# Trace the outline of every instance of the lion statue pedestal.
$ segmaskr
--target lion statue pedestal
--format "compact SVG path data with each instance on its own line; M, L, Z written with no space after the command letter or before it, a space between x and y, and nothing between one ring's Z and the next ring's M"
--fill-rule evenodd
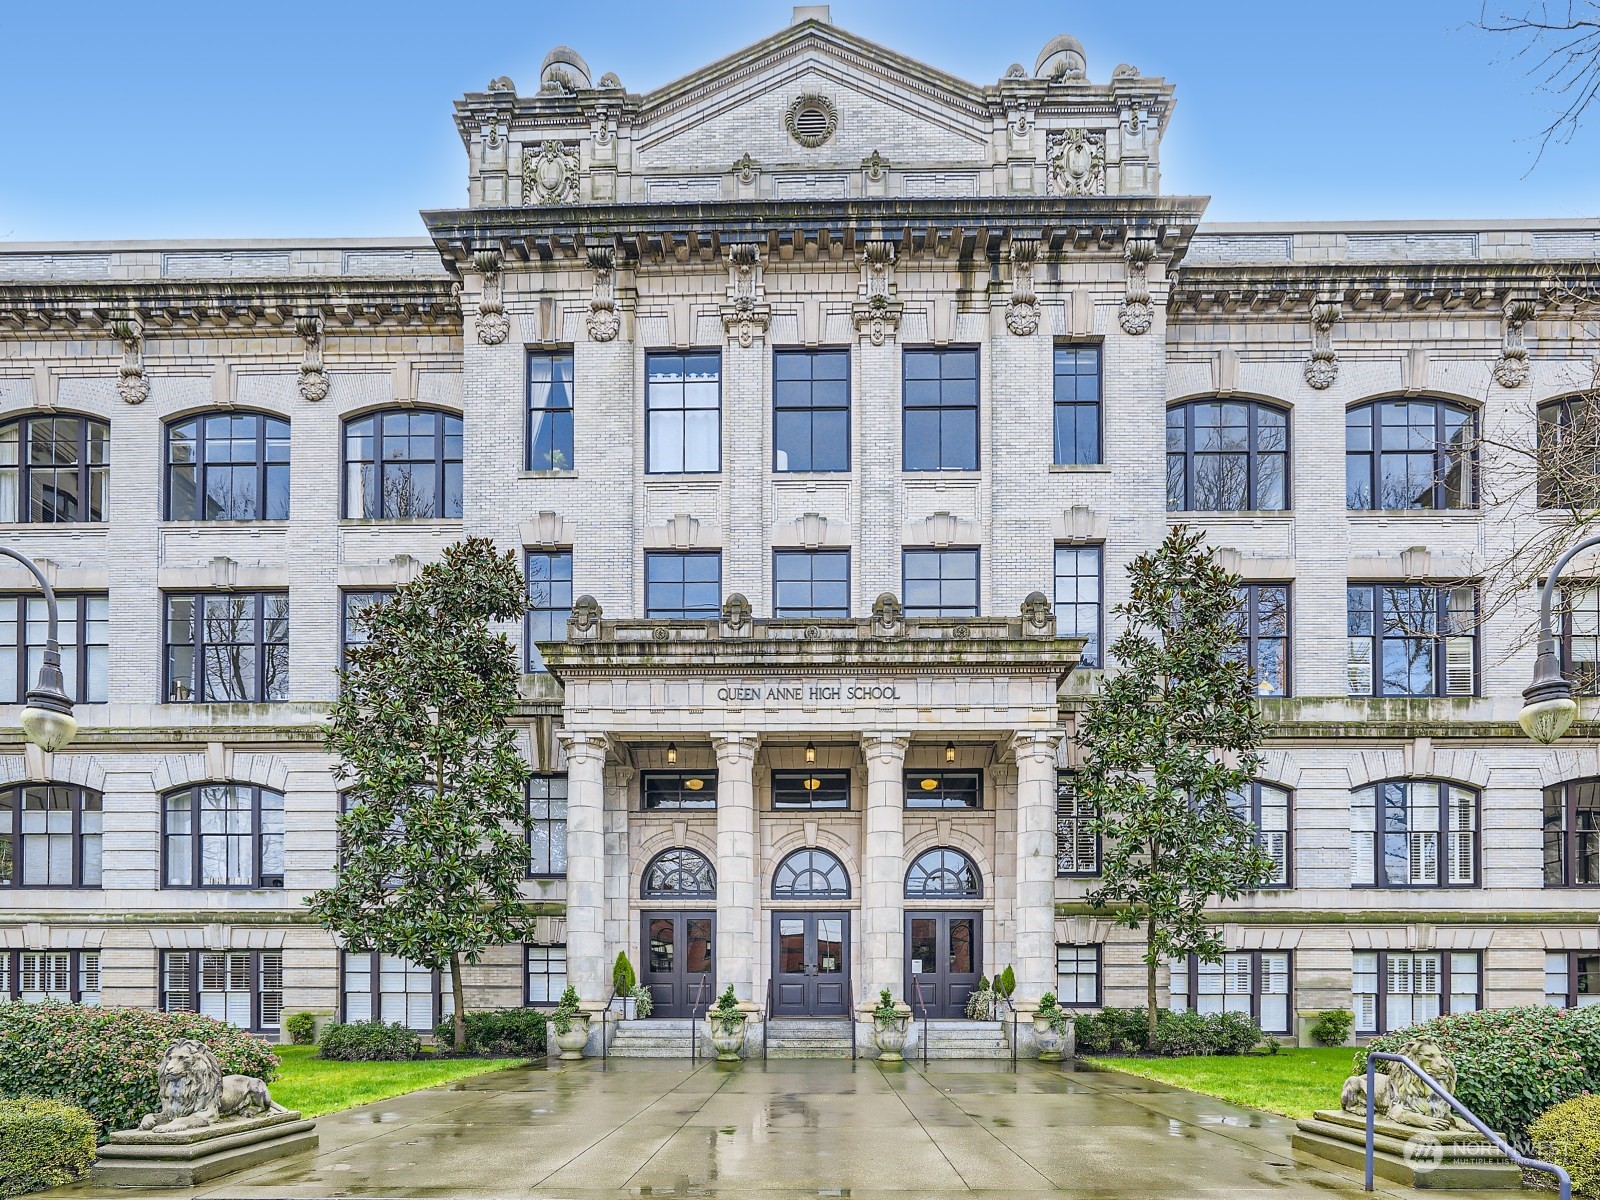
M1418 1189L1480 1190L1522 1188L1521 1171L1400 1063L1382 1062L1375 1077L1374 1175ZM1365 1073L1349 1077L1343 1085L1340 1110L1317 1110L1311 1119L1298 1121L1290 1142L1296 1159L1324 1166L1330 1164L1364 1171L1367 1103L1367 1083ZM1457 1084L1455 1066L1435 1043L1419 1037L1406 1042L1400 1050L1453 1095Z
M213 1052L200 1042L184 1040L172 1044L157 1069L161 1111L144 1116L137 1129L114 1132L100 1150L90 1178L97 1185L169 1188L188 1187L228 1173L316 1147L318 1139L313 1122L272 1102L265 1082L249 1076L224 1075Z

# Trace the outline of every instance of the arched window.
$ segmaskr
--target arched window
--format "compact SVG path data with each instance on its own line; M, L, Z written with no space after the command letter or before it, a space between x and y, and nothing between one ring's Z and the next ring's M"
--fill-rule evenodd
M0 522L41 523L99 522L106 520L106 504L109 475L109 431L107 422L80 415L21 416L0 424Z
M1258 844L1272 861L1273 869L1263 887L1287 887L1291 884L1292 862L1292 805L1290 792L1269 783L1254 782L1228 797L1229 808L1234 814L1253 828Z
M242 783L203 783L164 794L162 802L164 887L282 888L284 884L284 795L266 788Z
M1201 400L1171 406L1167 412L1167 506L1170 511L1275 511L1289 508L1288 471L1289 430L1287 412L1261 403L1230 400Z
M850 881L845 867L837 857L827 851L818 849L805 849L792 852L780 862L773 875L772 894L774 899L847 899L850 895Z
M414 519L460 518L462 514L462 417L441 411L424 409L395 409L374 413L348 421L345 426L345 516L349 518Z
M905 899L976 898L981 896L981 874L973 861L960 851L948 848L936 848L921 853L912 864L905 879Z
M1351 886L1356 887L1471 887L1477 883L1477 859L1478 793L1454 783L1427 779L1386 780L1351 792Z
M1584 395L1547 401L1539 406L1537 432L1538 503L1542 507L1593 507L1600 499L1600 406Z
M642 895L646 899L714 899L716 895L716 879L714 867L705 856L691 849L680 848L664 851L651 860L644 873Z
M225 520L287 520L289 515L290 425L287 420L259 412L212 412L171 423L167 428L167 519L186 521Z
M1459 404L1424 399L1389 399L1355 406L1347 412L1347 509L1356 510L1460 509L1476 507L1475 459L1476 419L1473 412Z
M0 791L0 886L97 888L101 886L102 798L99 792L68 784L27 784Z
M1600 778L1586 778L1558 783L1545 788L1543 794L1544 882L1546 887L1600 886Z

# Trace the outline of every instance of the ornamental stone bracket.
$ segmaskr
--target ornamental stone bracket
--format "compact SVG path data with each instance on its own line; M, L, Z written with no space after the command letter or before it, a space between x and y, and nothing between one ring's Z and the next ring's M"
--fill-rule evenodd
M150 395L150 383L145 373L144 354L144 333L142 323L133 317L114 321L111 331L123 346L123 359L118 371L117 390L122 400L130 405L142 404Z
M299 368L298 391L303 400L316 403L326 398L330 390L330 382L323 363L324 337L324 326L322 317L318 313L299 316L295 321L296 332L302 340L304 348L302 360Z
M1153 237L1128 237L1124 251L1126 267L1125 298L1119 309L1119 325L1125 333L1138 336L1146 333L1152 328L1154 313L1148 281L1148 265L1154 257L1156 247Z
M504 311L502 295L502 277L503 257L499 250L484 250L475 252L472 259L473 267L482 275L483 285L476 326L479 343L486 345L498 345L506 341L510 331L510 323Z
M1008 330L1016 336L1028 336L1036 332L1040 322L1040 309L1035 290L1034 271L1039 243L1034 239L1012 238L1010 245L1010 255L1012 266L1012 292L1005 319Z
M862 278L857 301L852 308L852 317L858 336L866 338L873 346L883 346L887 340L897 337L903 307L898 301L893 277L896 255L895 244L885 241L868 241L860 254Z
M1341 307L1337 301L1320 300L1311 307L1310 318L1312 338L1312 349L1302 371L1309 386L1317 390L1325 390L1333 384L1338 375L1338 363L1332 336L1333 325L1341 319Z
M620 329L620 317L617 311L615 285L615 256L611 248L595 248L588 252L587 261L594 274L593 292L585 323L590 339L596 342L610 342L616 338Z
M1529 357L1524 338L1524 327L1535 317L1536 309L1532 301L1525 299L1514 299L1503 309L1502 353L1492 368L1493 379L1501 386L1508 389L1518 389L1528 381L1530 368Z
M1070 128L1052 133L1047 140L1047 181L1050 194L1073 196L1105 195L1106 190L1106 139L1104 134L1092 133L1082 128Z
M730 277L727 293L727 302L721 308L722 323L730 339L735 339L742 348L749 348L757 341L765 338L771 322L771 307L765 303L760 250L756 244L737 244L730 247L727 255Z
M577 145L549 138L537 149L530 147L523 150L523 205L560 205L577 203L579 199L580 163Z

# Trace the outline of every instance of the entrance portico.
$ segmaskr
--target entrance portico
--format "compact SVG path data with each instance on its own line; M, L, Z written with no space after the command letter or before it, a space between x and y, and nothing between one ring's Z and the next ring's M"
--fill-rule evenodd
M958 1016L978 975L1013 966L1023 1007L1053 987L1056 777L1061 734L1056 693L1081 652L1081 641L1057 637L1049 603L1035 593L1015 618L903 618L892 597L881 597L870 620L752 620L740 596L730 597L720 619L609 621L588 597L577 601L565 644L550 646L545 660L564 688L563 740L568 765L568 976L586 1003L602 1004L610 994L610 965L620 950L636 960L663 1013L686 1015L697 993L702 1003L727 987L756 1011L821 1017L871 1005L881 989L909 1002L919 993L935 1015Z

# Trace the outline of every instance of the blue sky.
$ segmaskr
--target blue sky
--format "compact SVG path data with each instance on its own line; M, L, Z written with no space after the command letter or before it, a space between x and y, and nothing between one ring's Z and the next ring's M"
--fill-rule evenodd
M122 3L9 0L0 10L0 240L421 235L417 210L464 203L465 156L451 121L451 100L503 73L531 91L546 50L561 42L580 50L596 75L615 70L629 90L646 91L788 24L791 5L757 0L549 3L356 3L295 0ZM1163 148L1164 192L1212 196L1208 220L1586 217L1600 212L1600 109L1571 144L1552 147L1529 173L1553 100L1537 93L1506 43L1472 28L1479 0L1352 0L1321 6L1298 0L1143 0L1139 3L913 0L836 0L835 23L975 82L994 82L1014 60L1031 67L1042 43L1063 30L1083 41L1095 80L1125 60L1177 84L1178 106Z

